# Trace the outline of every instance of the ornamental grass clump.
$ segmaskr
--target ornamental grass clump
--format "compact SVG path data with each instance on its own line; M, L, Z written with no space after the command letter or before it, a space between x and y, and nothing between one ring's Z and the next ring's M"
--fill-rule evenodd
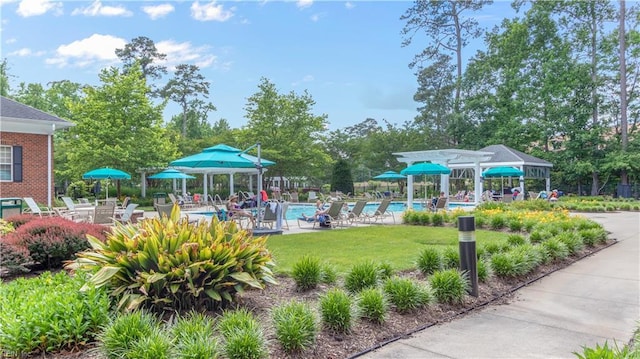
M284 350L289 353L300 352L304 351L311 347L315 342L318 331L318 323L314 313L308 304L296 300L276 306L272 311L272 316L275 333L276 338Z
M359 317L363 318L378 324L383 324L387 318L389 307L389 303L384 293L378 288L369 288L361 291L358 295L356 300L356 304L359 315Z
M431 215L431 222L433 226L442 226L445 222L445 215L440 213L435 213Z
M353 315L352 300L348 293L339 288L333 288L320 298L320 311L323 324L330 330L339 333L346 333L350 331L353 325L354 320Z
M502 253L494 254L491 258L491 267L493 272L497 275L503 277L519 277L527 274L543 261L542 252L531 245L523 245L521 246L513 247L509 250Z
M169 359L174 357L173 352L173 345L167 331L162 326L155 326L148 335L140 338L134 342L124 358L129 359Z
M46 272L37 277L31 278L20 278L0 285L0 357L11 357L20 358L32 353L39 352L39 356L64 349L78 348L93 340L102 326L108 322L110 305L109 298L105 290L91 287L83 292L78 291L86 282L86 275L69 276L65 271L54 274Z
M458 248L449 246L444 248L442 252L443 264L443 269L460 268L460 254Z
M119 315L105 327L98 337L101 351L108 359L113 359L128 358L129 353L136 345L136 343L144 338L150 337L160 324L158 319L151 313L144 311L136 311Z
M170 217L147 219L136 225L117 225L104 243L93 236L87 236L93 249L78 254L78 259L69 265L70 269L83 270L94 273L90 281L97 286L109 286L112 295L118 300L118 310L133 310L140 307L149 308L155 311L201 309L215 310L233 302L236 295L249 288L262 289L268 284L276 284L271 270L274 265L270 252L266 248L266 237L254 237L237 226L235 222L220 222L215 218L209 223L202 221L192 225L185 217L181 219L178 205L174 207Z
M377 269L378 267L378 279L381 280L385 280L389 278L395 274L395 270L391 264L387 262L383 262L378 264Z
M514 246L523 245L527 243L527 239L524 236L516 234L511 234L506 238L507 242L510 246Z
M316 288L322 278L322 266L319 258L305 255L293 265L291 276L294 280L299 291L305 291Z
M478 279L479 281L484 283L485 282L490 278L492 274L492 270L490 264L487 259L483 258L479 258L477 262L477 269Z
M540 245L545 252L550 261L560 260L564 259L570 255L567 245L556 237L552 237L544 241Z
M354 264L344 279L344 285L347 290L352 293L356 293L366 288L374 287L378 284L379 278L379 270L377 265L371 261L366 261L366 262Z
M429 277L429 282L432 293L437 302L451 304L459 304L463 302L469 288L469 284L468 275L456 269L446 269L448 270L438 271Z
M268 351L263 331L253 314L245 309L230 311L225 311L218 321L218 329L223 338L223 351L226 357L230 359L240 359L245 358L256 359L268 357Z
M556 238L565 244L568 250L571 255L575 254L584 248L584 244L582 238L579 233L571 231L569 232L563 232L553 237Z
M433 300L433 295L429 287L414 281L408 278L393 277L385 281L383 285L383 289L391 304L393 304L398 312L405 313L421 308L430 304Z
M587 229L582 229L577 231L582 238L584 244L590 247L594 247L597 244L605 244L607 240L607 235L606 231L602 228L591 228Z
M428 246L422 250L417 259L416 264L417 267L423 275L427 276L443 268L443 264L442 253L436 247L432 246Z
M174 357L182 359L201 359L216 358L220 356L219 343L218 339L213 336L215 328L215 320L210 316L195 312L189 312L187 315L178 317L174 324L171 326L170 330L173 343L173 349Z

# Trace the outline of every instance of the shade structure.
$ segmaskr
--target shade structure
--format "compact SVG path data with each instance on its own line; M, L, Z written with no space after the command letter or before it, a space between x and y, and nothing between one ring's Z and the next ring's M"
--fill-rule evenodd
M381 180L388 181L387 184L387 191L391 190L390 189L389 185L389 181L393 181L406 179L406 176L398 173L394 171L387 171L383 173L372 178L376 180Z
M445 174L447 175L451 173L450 169L442 165L434 163L428 162L419 163L413 164L404 169L400 173L403 175L440 175Z
M380 180L395 180L406 179L406 176L398 173L394 171L387 171L383 173L374 177L373 178L373 179Z
M223 144L219 144L205 149L200 153L185 157L171 162L169 166L176 167L201 168L255 168L258 162L258 158L254 156L244 153L239 149ZM263 159L260 159L261 166L264 167L275 165L275 162Z
M106 167L102 167L104 168L100 168L92 170L83 174L83 179L92 179L96 180L107 179L119 180L126 179L131 179L131 175L126 172L117 169ZM108 198L108 182L105 187L106 187L106 194L105 198Z
M505 177L517 177L524 176L524 172L517 168L508 166L499 166L497 167L493 167L487 170L482 173L482 177L489 178L494 177L492 178Z
M117 180L126 179L132 179L129 173L113 168L105 167L101 168L95 169L85 173L82 175L83 179L113 179Z
M166 170L150 176L147 178L152 179L195 179L196 177L186 174L178 170L174 169L166 169Z
M517 177L524 176L524 172L517 168L508 166L498 166L490 168L482 173L482 177L487 178L501 178L501 196L505 196L504 185L504 177Z

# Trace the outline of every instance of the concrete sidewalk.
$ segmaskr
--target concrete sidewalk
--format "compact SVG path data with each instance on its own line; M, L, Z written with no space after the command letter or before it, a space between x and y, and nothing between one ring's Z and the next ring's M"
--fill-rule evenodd
M359 358L379 359L385 358L576 358L574 352L582 353L583 346L593 347L608 341L611 347L614 342L621 346L628 343L639 324L640 316L640 214L632 212L584 214L584 216L603 224L617 243L564 269L556 272L518 291L514 300L508 305L488 307L451 322L441 324L417 333L408 338L393 342L379 349L363 354Z

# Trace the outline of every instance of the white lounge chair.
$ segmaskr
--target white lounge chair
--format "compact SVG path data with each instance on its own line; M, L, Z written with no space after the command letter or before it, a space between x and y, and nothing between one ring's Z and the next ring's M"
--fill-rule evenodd
M24 200L28 207L25 211L25 213L31 213L35 215L39 215L41 217L44 215L48 216L52 216L56 214L56 212L52 209L48 207L44 206L39 206L36 202L32 197L24 197Z

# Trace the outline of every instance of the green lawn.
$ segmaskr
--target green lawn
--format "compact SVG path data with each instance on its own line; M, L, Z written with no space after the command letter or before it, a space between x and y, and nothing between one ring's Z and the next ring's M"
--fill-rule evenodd
M447 227L431 227L400 225L392 226L372 226L341 229L316 231L308 233L272 236L268 239L267 246L272 253L277 264L276 272L290 273L292 266L304 255L314 256L334 266L338 272L344 274L356 263L368 260L390 263L396 270L410 269L415 267L414 263L418 255L426 245L458 246L458 233L457 228ZM492 241L501 241L507 237L508 233L477 230L476 235L477 247Z

